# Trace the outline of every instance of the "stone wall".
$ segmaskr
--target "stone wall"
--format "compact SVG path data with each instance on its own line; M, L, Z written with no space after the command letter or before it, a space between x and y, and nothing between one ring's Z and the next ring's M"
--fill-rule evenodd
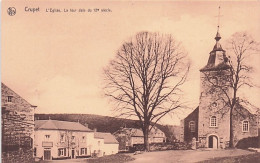
M195 139L198 140L198 119L199 109L198 107L184 119L184 141L189 142L191 142L193 137L197 138ZM189 124L191 121L195 122L195 132L191 132L191 130Z
M230 132L230 110L226 103L227 103L227 97L225 93L231 98L232 89L228 86L230 85L227 75L229 75L229 70L218 70L220 71L215 71L201 72L201 92L199 108L199 129L198 133L199 141L199 147L208 147L209 143L209 136L213 136L217 137L218 142L218 148L226 148L229 146ZM233 120L234 146L240 140L244 138L257 136L257 120L255 115L251 114L248 110L244 108L240 105L237 105L233 112ZM249 132L242 132L242 124L244 120L249 121ZM210 118L215 115L217 119L217 125L214 127L210 126Z
M218 147L222 148L226 148L229 140L229 125L230 121L228 108L225 105L225 101L226 97L220 88L226 89L226 93L230 93L228 87L224 88L228 84L226 80L228 73L228 71L224 71L218 72L214 71L206 72L201 72L201 92L199 108L199 132L198 130L199 136L199 141L200 147L208 147L208 137L212 135L216 136L218 139ZM210 127L210 118L215 115L217 119L217 127Z
M2 95L1 97L2 101L1 105L2 105L1 112L2 110L2 156L3 162L12 160L14 157L18 160L29 160L33 158L33 154L32 150L33 146L34 130L34 109L31 104L30 104L25 100L5 85L2 83L1 87ZM11 100L9 102L8 100L11 96Z
M234 145L236 145L238 141L244 138L253 137L259 136L258 135L258 131L257 116L253 114L252 114L247 110L241 106L238 105L234 110L233 118L233 122L234 138ZM242 129L242 125L244 120L249 121L249 132L243 132Z
M20 148L19 150L4 152L2 154L2 163L30 163L34 162L33 157L33 153L32 149L24 149Z

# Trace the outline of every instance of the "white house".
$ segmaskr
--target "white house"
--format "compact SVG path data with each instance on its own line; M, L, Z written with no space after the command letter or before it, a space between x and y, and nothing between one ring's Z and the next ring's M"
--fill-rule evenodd
M118 142L112 134L108 133L99 132L95 132L94 134L95 142L93 147L94 151L94 154L98 155L96 156L101 156L114 154L118 153L119 148L119 144Z
M35 120L35 131L34 152L34 156L40 158L44 160L61 159L74 158L89 157L91 154L91 148L94 141L94 131L86 127L79 123L75 122L62 121L52 120Z

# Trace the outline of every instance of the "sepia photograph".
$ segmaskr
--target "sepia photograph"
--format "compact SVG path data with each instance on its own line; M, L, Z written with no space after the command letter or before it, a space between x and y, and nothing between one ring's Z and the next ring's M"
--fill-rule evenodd
M222 0L150 1L126 0L105 1L93 0L2 0L1 7L1 163L60 163L212 163L260 163L260 31L260 0L226 1Z

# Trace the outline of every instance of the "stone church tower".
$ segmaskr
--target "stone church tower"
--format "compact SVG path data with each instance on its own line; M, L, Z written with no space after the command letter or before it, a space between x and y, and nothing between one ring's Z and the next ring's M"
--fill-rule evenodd
M229 108L225 104L227 100L227 97L225 93L231 93L230 84L227 79L230 74L230 68L228 64L228 60L224 51L220 43L221 36L218 30L215 39L216 43L213 49L210 53L207 65L200 70L200 91L201 89L200 97L198 121L198 135L199 147L214 148L224 148L228 146L230 131L230 125L229 127L230 119ZM225 91L222 90L225 89Z
M230 81L231 70L228 59L220 43L221 37L218 30L215 38L216 42L212 50L209 54L208 64L200 70L200 99L199 106L190 113L186 118L181 121L183 132L183 141L190 143L195 139L197 142L198 148L204 148L223 149L229 147L230 135L230 116L232 116L233 138L233 142L236 147L240 147L249 142L250 138L258 136L258 129L257 116L251 112L241 104L236 104L231 115L230 114L230 109L227 104L229 98L231 98L233 90ZM251 143L251 148L256 143Z

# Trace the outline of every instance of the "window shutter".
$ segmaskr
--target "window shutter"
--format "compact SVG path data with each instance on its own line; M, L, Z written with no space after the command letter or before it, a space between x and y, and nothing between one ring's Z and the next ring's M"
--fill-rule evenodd
M64 148L64 156L66 156L66 148Z

